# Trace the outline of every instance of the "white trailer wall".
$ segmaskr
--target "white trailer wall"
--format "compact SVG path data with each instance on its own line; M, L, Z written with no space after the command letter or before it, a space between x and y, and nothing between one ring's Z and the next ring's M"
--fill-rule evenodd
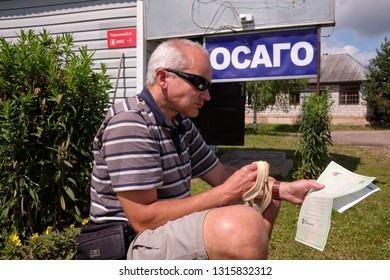
M43 0L32 1L20 0L10 0L6 1L0 1L0 35L10 41L15 41L21 29L34 29L36 33L45 29L53 35L65 33L72 33L74 36L74 42L76 46L87 45L89 51L95 51L94 58L95 65L94 70L100 71L100 63L105 63L108 67L108 73L111 77L113 87L115 87L121 57L123 52L124 56L121 71L120 69L116 98L120 99L137 93L137 51L136 47L120 48L112 48L110 50L107 46L107 30L111 30L137 27L137 1L83 0L53 0L49 1ZM114 96L114 88L110 93Z

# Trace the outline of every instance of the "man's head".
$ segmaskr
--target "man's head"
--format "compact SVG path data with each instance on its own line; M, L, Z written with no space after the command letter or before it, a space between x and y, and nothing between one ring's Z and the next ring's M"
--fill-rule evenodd
M190 68L192 63L197 63L193 59L192 53L195 51L202 53L207 59L209 62L209 54L207 50L200 44L196 42L186 39L170 39L160 44L154 51L149 59L146 80L146 84L154 84L156 75L156 71L159 69L173 69L181 71L184 71Z
M208 90L210 86L212 73L208 52L203 46L198 43L185 39L171 39L160 44L152 54L149 61L147 75L147 85L161 110L166 116L170 120L178 113L191 117L196 117L204 103L210 99Z

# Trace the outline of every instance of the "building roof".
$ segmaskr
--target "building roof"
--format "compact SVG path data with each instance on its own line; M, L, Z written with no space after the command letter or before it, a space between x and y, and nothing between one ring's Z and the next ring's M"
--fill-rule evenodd
M321 76L320 83L329 83L352 82L361 82L367 79L366 78L367 68L348 54L323 54L321 57ZM314 83L317 79L310 79L310 83Z

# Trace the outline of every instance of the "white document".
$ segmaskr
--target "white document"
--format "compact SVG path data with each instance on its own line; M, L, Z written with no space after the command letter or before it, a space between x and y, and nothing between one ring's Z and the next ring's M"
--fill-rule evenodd
M317 249L323 251L327 241L330 228L332 206L333 200L332 198L321 198L312 196L306 198L304 203L301 208L298 221L298 225L296 235L296 240L302 243Z
M314 248L323 251L327 241L330 228L331 216L332 208L341 213L365 198L380 189L372 183L376 177L369 177L360 175L352 172L332 161L320 176L317 181L325 185L325 189L309 192L302 205L299 216L296 236L295 240Z
M333 209L340 213L344 212L346 210L361 201L368 196L373 193L380 190L377 186L372 183L371 182L368 186L354 193L347 195L335 198L333 201Z

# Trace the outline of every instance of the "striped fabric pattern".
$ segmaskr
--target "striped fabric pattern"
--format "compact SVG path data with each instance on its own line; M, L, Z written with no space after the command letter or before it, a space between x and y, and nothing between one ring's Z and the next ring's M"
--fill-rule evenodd
M198 177L212 169L217 164L218 158L211 151L190 119L178 115L178 126L172 126L165 120L152 99L149 91L145 88L140 95L134 96L112 106L108 112L105 119L94 140L93 147L94 159L91 186L91 198L90 219L96 222L101 222L107 220L127 220L115 193L126 191L156 189L158 200L176 199L190 196L190 182L192 177ZM179 140L176 147L173 139L175 133Z

